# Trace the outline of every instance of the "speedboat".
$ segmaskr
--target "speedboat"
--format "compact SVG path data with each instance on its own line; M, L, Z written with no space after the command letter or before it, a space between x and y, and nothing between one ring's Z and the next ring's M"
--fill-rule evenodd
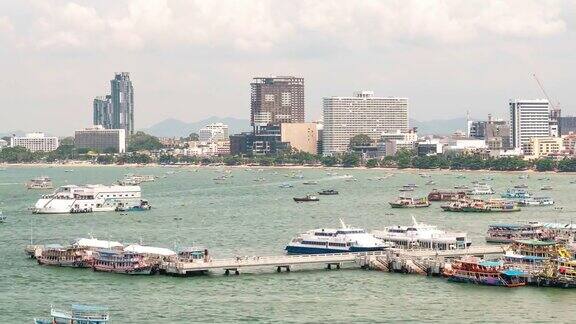
M392 243L386 243L378 239L371 234L367 233L364 229L351 227L347 226L341 219L341 228L337 229L327 229L323 228L311 230L301 234L291 240L285 248L288 254L312 254L335 253L355 252L380 251L392 246Z
M328 190L323 190L317 193L320 195L338 195L339 193L339 192L333 189L326 189Z
M292 199L296 202L314 202L319 201L319 198L313 195L307 195L303 197L295 197Z
M149 204L147 200L141 200L140 203L141 204L130 206L119 205L116 209L115 211L123 212L132 211L146 211L151 209L152 208L150 204Z

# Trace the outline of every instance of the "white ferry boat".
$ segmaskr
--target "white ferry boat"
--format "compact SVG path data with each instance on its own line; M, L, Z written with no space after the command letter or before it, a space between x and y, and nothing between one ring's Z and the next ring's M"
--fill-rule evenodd
M348 227L341 219L341 229L319 229L311 230L301 234L294 238L285 248L288 254L312 254L335 253L353 252L374 251L380 251L392 246L390 243L385 243L380 240L375 238L372 234L367 233L364 229Z
M141 191L140 186L124 186L114 185L110 186L100 185L87 185L81 186L73 185L61 186L52 194L44 196L37 201L33 209L33 213L44 214L73 213L115 211L118 207L137 206L141 204Z
M469 247L472 243L467 237L467 233L463 232L448 232L438 229L436 226L418 223L414 217L412 226L397 226L387 227L382 230L376 230L372 232L375 237L385 242L393 243L396 247L407 248L417 248L443 250L462 249Z

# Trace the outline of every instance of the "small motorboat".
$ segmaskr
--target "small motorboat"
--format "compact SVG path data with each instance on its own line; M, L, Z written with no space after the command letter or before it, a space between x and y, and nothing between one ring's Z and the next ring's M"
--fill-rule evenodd
M283 183L279 185L279 188L293 188L293 185L289 183Z
M401 192L410 192L414 191L414 187L403 187L398 190Z
M436 183L432 180L429 181L424 184L429 185L435 185Z
M313 195L307 195L303 197L295 197L292 199L296 202L314 202L319 201L319 198Z
M316 185L319 183L316 181L307 181L302 183L305 185Z
M120 205L116 207L115 211L119 212L138 211L146 211L151 209L152 208L150 204L149 204L147 200L141 200L139 205L132 206Z
M319 195L338 195L339 193L338 191L331 189L326 189L328 190L323 190L318 192Z
M5 222L7 217L4 215L3 214L1 210L0 212L0 223L4 223Z
M553 187L548 185L546 186L542 186L540 190L546 191L553 190Z
M528 185L526 184L517 184L519 185L515 185L514 188L519 189L527 189L528 187Z

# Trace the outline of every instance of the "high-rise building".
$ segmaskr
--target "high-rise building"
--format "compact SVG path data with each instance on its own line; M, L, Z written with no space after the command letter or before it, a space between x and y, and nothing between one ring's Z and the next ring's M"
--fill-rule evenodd
M510 146L510 126L508 122L504 120L494 118L489 113L487 121L476 121L468 120L468 137L474 139L483 139L487 141L491 141L492 144L501 143L501 147L497 149L508 149Z
M128 72L115 73L115 78L111 82L112 123L112 128L117 129L124 129L127 136L134 134L134 97L133 86Z
M542 99L531 100L517 99L509 101L511 136L511 143L513 148L519 148L525 151L529 151L530 139L535 138L550 137L550 108L548 100Z
M212 123L199 130L199 142L216 142L221 141L228 140L229 134L228 125L221 123Z
M265 126L270 124L277 125L284 123L303 123L305 119L304 88L304 79L291 76L280 76L278 77L256 77L251 84L251 124L256 131L259 126Z
M549 126L550 136L553 137L558 137L561 135L560 132L560 127L559 123L561 118L561 109L557 107L554 107L550 109L549 122Z
M53 151L57 149L59 145L59 141L57 137L51 137L47 136L43 133L29 133L22 137L12 137L10 145L12 147L20 146L25 148L32 152L41 151L48 152Z
M97 150L102 153L125 153L126 149L125 129L105 129L101 124L93 127L75 131L74 144L75 148L79 148Z
M576 133L576 116L562 116L560 117L559 118L559 124L558 122L560 136L561 135L566 135L572 133Z
M349 147L350 139L356 135L363 134L367 135L375 142L380 138L383 132L397 131L408 131L409 127L408 120L408 98L384 97L375 97L372 91L361 91L354 94L356 95L349 97L329 97L323 99L323 116L324 120L323 139L323 154L328 155L347 151Z
M100 125L107 129L112 129L112 108L111 97L112 96L108 95L104 97L96 97L93 102L93 125Z

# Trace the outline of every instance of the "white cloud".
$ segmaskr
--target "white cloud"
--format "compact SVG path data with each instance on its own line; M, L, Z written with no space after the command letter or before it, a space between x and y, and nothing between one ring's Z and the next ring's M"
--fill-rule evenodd
M195 46L246 51L266 51L276 49L287 49L314 36L329 43L352 48L386 45L391 42L415 41L449 43L469 42L482 37L503 37L526 38L551 36L566 31L566 25L561 16L561 2L553 0L467 0L457 1L445 0L427 1L423 0L355 1L327 0L305 0L293 2L285 2L266 0L237 1L229 0L151 0L147 1L129 0L116 0L113 7L97 7L103 3L93 3L94 7L71 2L49 1L37 2L34 14L37 18L29 31L15 31L19 36L26 39L29 46L44 49L95 49L106 50L110 48L131 49Z

